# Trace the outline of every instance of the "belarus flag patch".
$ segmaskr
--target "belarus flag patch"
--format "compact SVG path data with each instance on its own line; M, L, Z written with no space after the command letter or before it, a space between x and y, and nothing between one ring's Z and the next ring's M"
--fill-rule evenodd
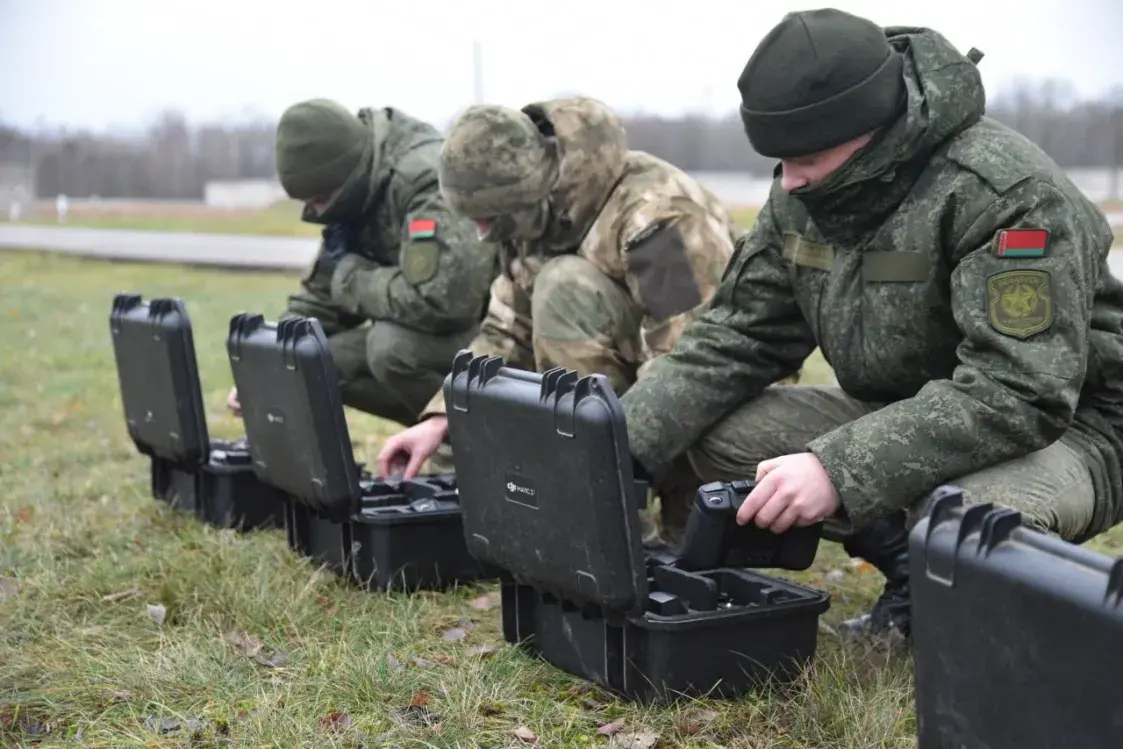
M1044 256L1048 240L1048 231L1039 229L1010 229L1000 231L997 236L997 256L1004 258L1017 258L1040 257Z
M411 241L414 240L435 237L436 223L433 219L413 219L409 225L409 237Z

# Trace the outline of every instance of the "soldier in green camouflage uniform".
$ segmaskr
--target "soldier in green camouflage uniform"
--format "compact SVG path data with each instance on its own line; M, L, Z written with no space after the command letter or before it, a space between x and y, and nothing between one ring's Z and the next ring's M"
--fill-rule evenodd
M362 109L355 115L333 101L318 99L295 104L282 115L277 128L276 156L279 179L288 196L306 202L302 220L325 225L322 245L298 292L292 295L281 317L305 316L319 319L339 371L345 405L407 425L413 424L435 389L439 388L454 356L475 337L486 309L489 285L498 272L496 249L480 241L470 220L451 214L439 190L437 166L443 140L436 128L392 108ZM231 393L230 408L239 410L236 391Z
M738 519L778 531L827 519L828 533L887 574L886 591L868 616L849 625L909 634L907 529L938 484L957 483L970 503L990 502L1020 511L1027 526L1081 543L1123 519L1123 284L1112 276L1106 259L1114 237L1105 218L1045 153L1016 132L984 116L985 97L975 50L965 57L935 31L909 27L885 28L836 10L789 14L761 43L739 79L745 130L756 151L780 160L772 190L752 230L741 242L711 306L623 397L634 456L658 477L684 452L703 481L759 478L758 487L741 506ZM839 387L764 388L796 370L817 345L834 368Z
M736 233L731 217L716 196L675 167L646 153L629 150L620 119L600 102L584 97L530 104L519 111L497 106L476 106L467 110L452 127L441 160L441 185L450 205L460 214L474 219L483 238L501 248L504 272L493 283L488 314L479 336L468 346L475 354L503 355L508 365L536 372L559 366L584 374L605 373L619 393L625 391L658 356L668 351L713 293L732 254ZM434 416L388 441L379 459L382 472L401 470L409 477L447 432L443 394L436 387L422 417ZM680 527L684 519L664 517L665 524ZM659 486L661 498L678 488ZM655 541L652 527L647 526L648 542ZM674 510L682 504L662 502Z

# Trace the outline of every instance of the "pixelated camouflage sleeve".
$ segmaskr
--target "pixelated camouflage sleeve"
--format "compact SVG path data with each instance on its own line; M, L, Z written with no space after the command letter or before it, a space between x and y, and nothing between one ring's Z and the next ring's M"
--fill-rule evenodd
M534 371L534 361L532 347L532 324L530 314L530 299L507 275L498 275L492 284L488 310L479 332L469 346L474 355L502 355L507 366ZM422 411L420 418L446 413L443 391L438 391Z
M656 477L725 414L772 383L796 373L817 344L796 302L780 252L781 242L767 201L750 232L742 238L710 304L693 324L685 329L670 352L652 361L642 377L622 396L632 453Z
M733 252L733 240L726 226L714 216L688 214L667 218L651 224L625 243L624 252L626 267L625 281L634 299L638 299L644 311L640 332L642 345L640 373L644 372L653 359L670 351L684 330L693 322L712 299Z
M388 198L402 203L403 223L399 266L380 267L354 254L345 255L331 279L332 300L348 312L374 320L387 319L425 332L444 334L463 330L479 321L484 310L489 286L497 270L494 247L478 241L473 223L451 213L445 205L437 187L436 170L426 169L410 179L395 183Z
M887 511L904 506L944 482L1048 446L1061 436L1073 418L1086 369L1092 296L1099 275L1100 251L1077 224L1066 198L1053 187L1026 180L1000 197L976 220L960 242L955 256L963 256L951 275L951 308L963 337L958 349L959 363L950 379L931 381L916 394L827 433L809 444L831 477L853 526L860 528ZM1029 229L1006 237L1021 251L999 256L1002 229ZM1044 255L1035 256L1043 242Z
M331 282L333 266L327 265L321 260L325 245L321 242L314 261L301 279L299 290L289 296L286 306L279 319L294 317L310 317L318 319L325 334L331 337L339 332L356 327L365 321L361 315L351 314L331 301Z

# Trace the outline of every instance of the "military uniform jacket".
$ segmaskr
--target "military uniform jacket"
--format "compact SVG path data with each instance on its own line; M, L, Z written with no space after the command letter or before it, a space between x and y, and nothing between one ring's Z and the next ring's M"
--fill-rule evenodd
M449 211L439 191L437 165L443 138L432 126L394 109L360 110L359 117L370 127L373 155L365 173L358 176L356 188L367 191L361 217L348 225L348 252L338 264L325 263L323 243L297 294L290 296L284 316L317 317L328 336L371 320L388 320L413 329L438 335L460 332L478 324L486 308L488 287L498 271L496 249L479 241L472 222ZM326 240L332 226L324 230Z
M1123 421L1123 286L1111 274L1106 260L1113 238L1104 216L1043 152L1019 134L983 116L984 96L976 66L936 33L921 29L889 28L890 41L905 55L909 99L905 115L821 188L799 197L774 187L751 232L743 238L710 308L623 398L634 456L656 474L728 412L795 370L818 345L847 394L884 407L811 441L806 448L820 459L840 495L843 513L857 527L914 501L941 483L1047 446L1068 430L1107 467L1107 474L1093 476L1103 513L1120 515L1120 444L1117 432Z
M710 300L731 257L736 234L731 216L717 197L676 167L647 153L628 150L619 118L602 104L592 99L578 98L540 104L564 147L559 179L552 195L558 213L543 240L532 245L504 246L505 269L492 284L487 316L471 348L476 355L501 355L510 366L539 371L532 334L531 299L538 270L553 256L573 251L624 288L644 315L637 350L605 352L604 347L571 342L563 359L574 363L580 374L606 373L620 391L629 384L619 374L618 356L629 362L631 370L641 372L652 359L670 350L680 334ZM445 412L444 395L437 392L422 415Z

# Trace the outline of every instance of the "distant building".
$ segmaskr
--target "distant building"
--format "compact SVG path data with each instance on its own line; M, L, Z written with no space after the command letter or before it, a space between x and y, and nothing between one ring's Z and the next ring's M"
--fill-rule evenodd
M204 188L204 202L209 207L228 209L263 208L288 198L277 180L248 179L246 180L218 180L207 182Z

